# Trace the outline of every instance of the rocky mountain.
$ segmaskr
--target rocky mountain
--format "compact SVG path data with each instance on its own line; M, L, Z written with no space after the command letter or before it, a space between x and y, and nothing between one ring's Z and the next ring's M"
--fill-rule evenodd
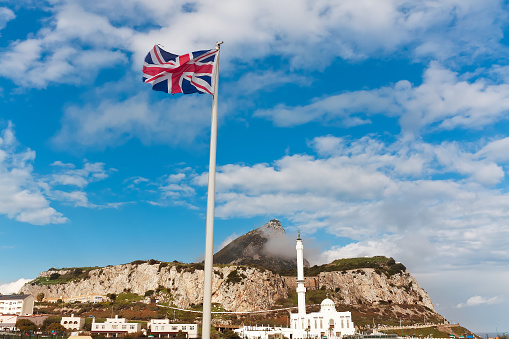
M117 295L124 292L134 293L143 296L149 291L166 301L170 302L176 306L186 308L203 302L203 290L204 274L203 265L196 264L167 263L154 261L145 262L137 261L132 263L114 266L84 270L76 274L76 269L58 270L42 272L39 277L23 286L20 293L36 295L44 293L45 298L68 298L94 294L106 295L112 293ZM212 302L221 304L225 309L233 311L241 311L260 310L270 308L278 299L282 299L288 296L286 285L282 277L270 271L251 267L225 266L227 267L214 267L213 291ZM60 275L53 280L49 279L56 274Z
M292 305L296 286L296 258L289 253L295 253L295 240L287 238L283 228L278 220L272 220L268 223L238 238L219 251L214 257L215 264L223 264L214 267L212 302L220 304L226 310L239 312L265 310L280 305ZM177 262L161 262L153 259L146 261L137 261L117 266L62 269L53 269L40 273L39 277L23 286L20 292L36 296L43 292L46 298L70 298L93 294L108 295L128 292L143 296L152 295L177 307L186 308L203 302L203 292L204 270L202 264L185 264ZM413 305L426 308L431 312L435 309L428 295L400 262L396 263L394 259L383 257L362 258L340 259L326 265L307 267L305 271L308 304L319 303L327 295L339 305L386 305L390 304Z
M41 273L38 278L24 285L20 292L35 295L43 293L46 298L70 298L94 293L105 295L112 293L119 294L128 291L142 296L147 295L149 291L161 299L178 307L187 308L194 304L203 303L203 266L199 264L168 263L152 260L147 262L139 261L127 264L100 268L82 269L52 270ZM417 282L406 270L392 271L382 271L378 268L357 268L335 271L324 271L312 276L306 277L306 286L311 296L312 291L328 292L330 298L340 304L350 305L361 304L385 304L389 303L400 304L421 305L433 310L433 305L427 293L419 286ZM282 276L259 267L231 265L214 268L213 291L212 302L221 304L224 309L231 311L252 311L269 309L294 293L296 286L296 276ZM384 257L375 257L387 261L392 260Z
M295 245L293 241L287 251L282 250L281 246L289 243L286 233L279 220L274 219L266 224L239 237L231 242L215 254L213 260L215 264L221 264L242 265L251 264L277 271L284 270L290 270L296 268L296 258ZM305 266L309 266L309 263L305 260Z

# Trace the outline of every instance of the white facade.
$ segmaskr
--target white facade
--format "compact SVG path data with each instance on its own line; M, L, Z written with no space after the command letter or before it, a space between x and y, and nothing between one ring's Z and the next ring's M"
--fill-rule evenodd
M34 297L30 295L0 295L0 314L26 315L32 315L33 313L34 301Z
M67 329L74 330L81 330L83 327L85 323L85 318L79 317L75 317L73 313L70 317L62 317L60 324Z
M6 315L0 314L0 331L14 331L15 329L15 325L17 320L17 316L15 315Z
M44 320L48 318L48 315L12 315L8 315L0 314L0 331L13 331L17 330L15 325L17 321L21 319L25 319L29 320L39 327L43 324Z
M96 323L94 317L91 329L91 333L99 333L106 334L107 337L121 333L135 333L141 331L141 323L128 323L125 318L118 318L118 315L116 315L115 318L107 318L105 322L101 323Z
M94 303L106 301L107 297L99 294L87 294L89 295L74 296L65 298L62 296L58 298L44 298L43 301L48 302L56 303L59 299L60 300L65 303L74 303L72 302L87 303L91 302Z
M169 319L151 319L147 326L151 330L151 334L157 337L167 337L174 336L180 331L185 334L187 338L199 338L198 331L198 324L180 324L170 323Z
M293 338L321 338L325 336L328 338L339 338L345 335L353 335L355 332L355 328L351 318L351 312L338 312L336 311L334 302L330 299L324 299L321 304L321 308L319 312L315 312L302 316L298 313L292 313L290 319L291 327L293 331Z
M305 297L306 288L304 287L303 244L299 234L296 245L297 257L297 287L296 291L298 295L298 312L290 314L290 328L262 327L247 326L234 331L244 338L253 339L265 339L290 338L294 339L313 338L340 338L345 335L355 335L355 328L351 318L351 312L337 312L333 301L327 298L322 301L320 311L306 314Z

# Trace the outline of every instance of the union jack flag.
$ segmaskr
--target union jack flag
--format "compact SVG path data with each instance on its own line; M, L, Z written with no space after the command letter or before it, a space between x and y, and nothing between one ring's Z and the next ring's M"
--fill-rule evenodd
M152 84L154 90L169 93L182 93L186 94L195 93L214 93L213 80L216 56L220 50L216 49L193 52L179 56L166 51L157 45L155 45L145 58L143 69L143 82Z

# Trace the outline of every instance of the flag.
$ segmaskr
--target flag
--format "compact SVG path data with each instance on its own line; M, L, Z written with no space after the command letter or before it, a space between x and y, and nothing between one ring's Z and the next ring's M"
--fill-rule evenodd
M205 93L214 94L213 79L216 57L219 51L218 49L193 52L179 56L163 50L160 46L156 45L146 56L143 68L143 82L152 84L154 90L169 93L182 93L186 94L195 93Z

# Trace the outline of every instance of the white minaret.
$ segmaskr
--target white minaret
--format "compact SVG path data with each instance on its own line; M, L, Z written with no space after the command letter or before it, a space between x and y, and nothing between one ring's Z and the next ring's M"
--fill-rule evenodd
M299 320L306 316L305 295L306 289L304 285L305 284L304 277L304 268L303 243L300 237L300 230L298 236L296 243L297 259L297 283L298 285L296 291L298 295L298 314Z

